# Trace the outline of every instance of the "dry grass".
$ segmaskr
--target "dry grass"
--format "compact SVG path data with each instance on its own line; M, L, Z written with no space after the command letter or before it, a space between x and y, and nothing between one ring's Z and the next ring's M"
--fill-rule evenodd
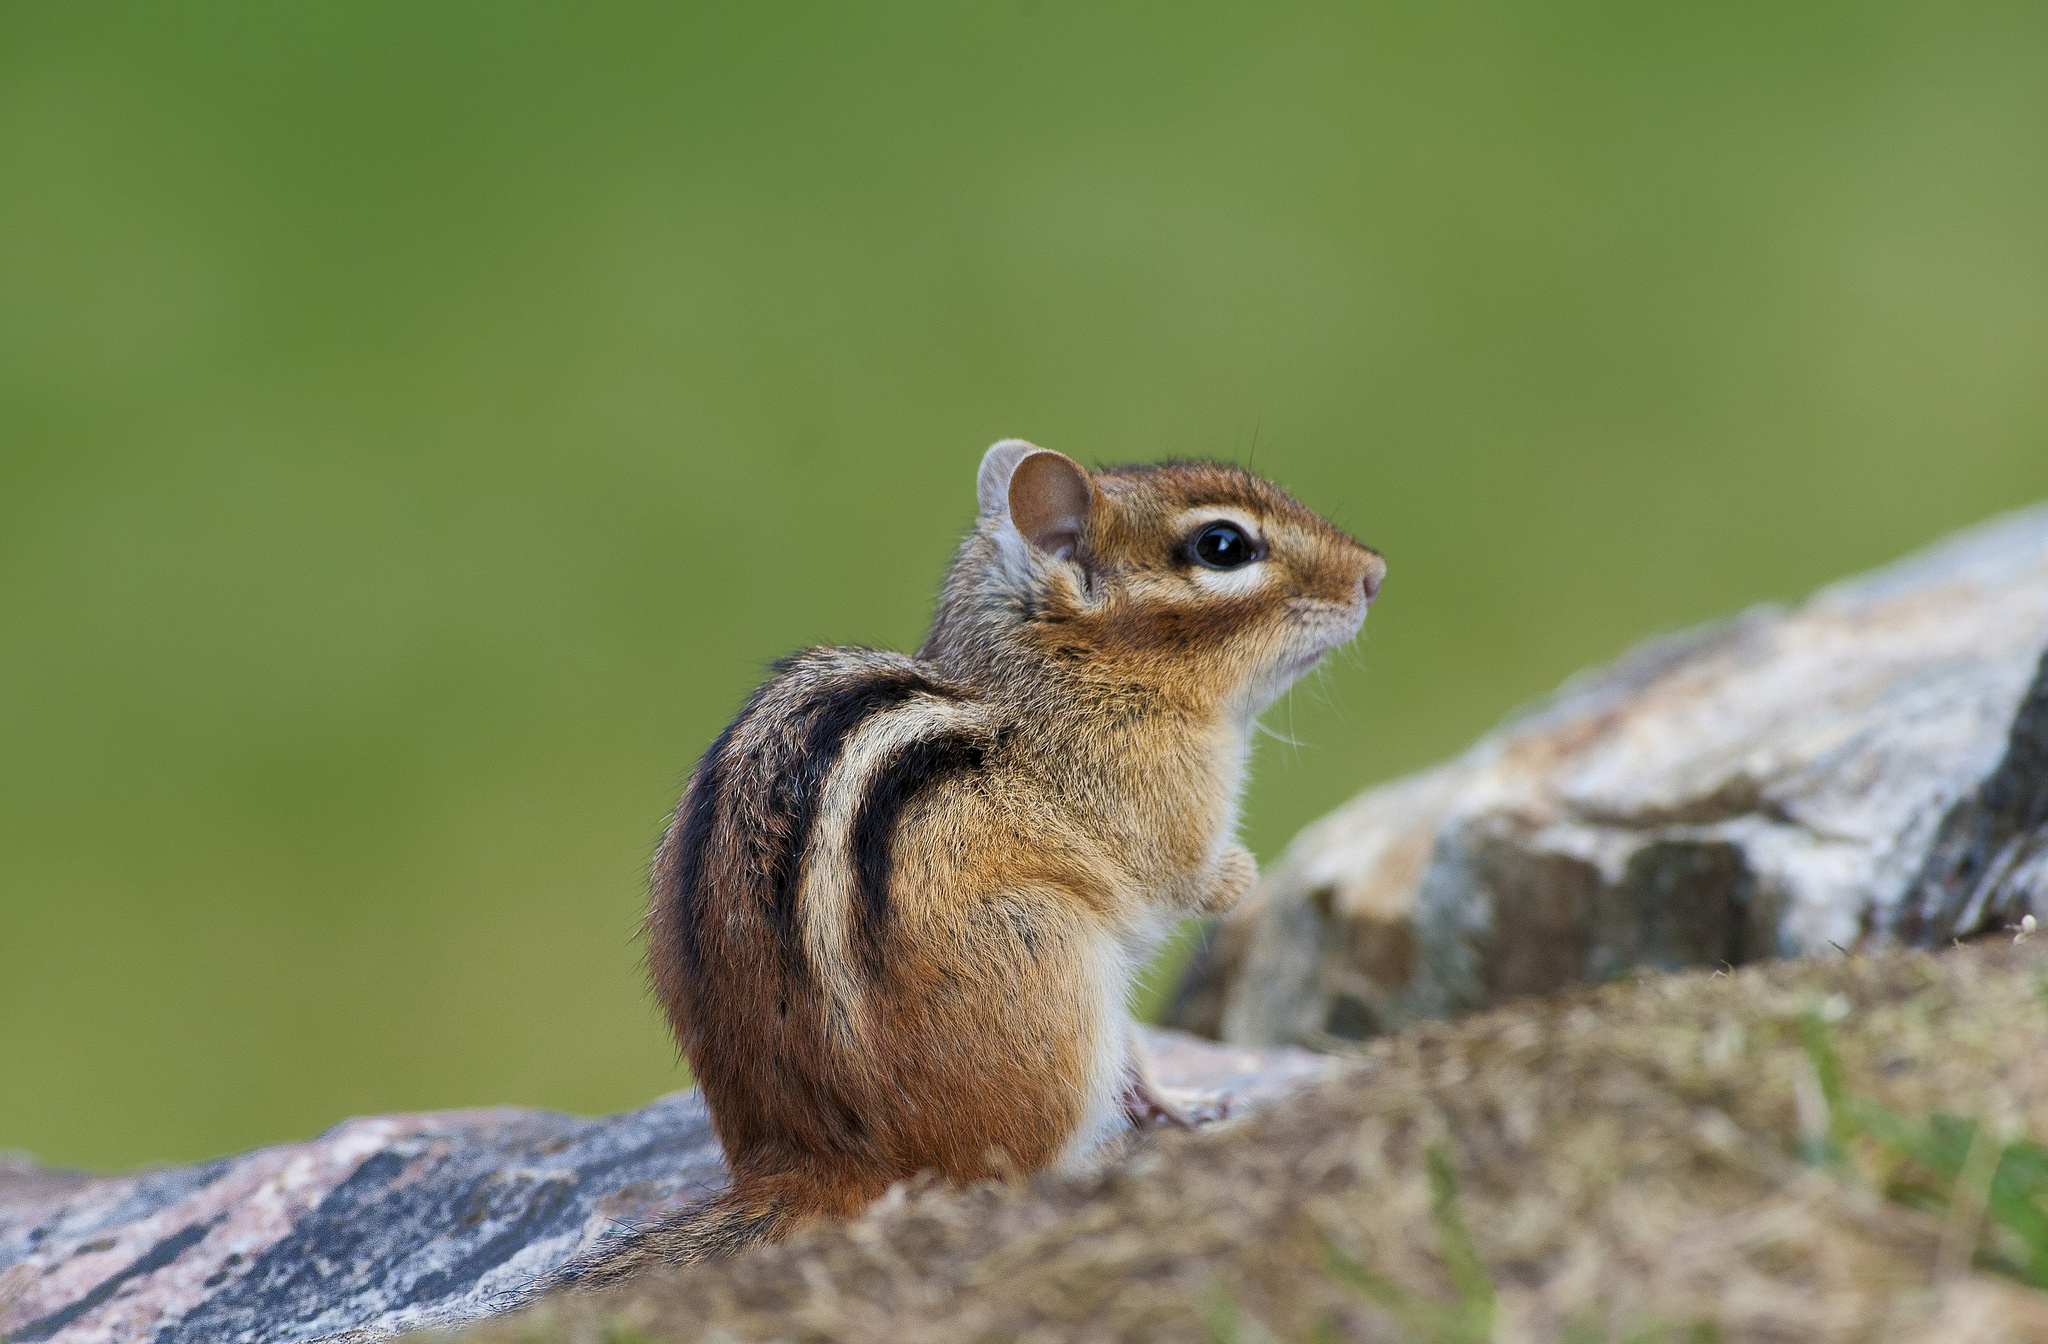
M2048 1295L1970 1265L1980 1246L1982 1197L1910 1208L1877 1188L1901 1170L1840 1122L1845 1095L1912 1119L1942 1110L1983 1119L1990 1134L2048 1136L2048 958L2036 942L1654 977L1413 1029L1363 1048L1356 1070L1248 1119L1192 1134L1161 1134L1103 1177L901 1195L855 1224L815 1229L784 1246L635 1283L605 1296L562 1299L462 1335L467 1344L668 1340L940 1342L1413 1340L2048 1341ZM1817 1017L1841 1063L1837 1081L1801 1041ZM1432 1154L1456 1187L1431 1182Z

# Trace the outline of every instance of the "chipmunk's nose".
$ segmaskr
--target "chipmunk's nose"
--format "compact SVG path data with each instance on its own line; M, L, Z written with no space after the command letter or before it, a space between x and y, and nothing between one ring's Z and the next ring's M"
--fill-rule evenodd
M1368 551L1366 564L1360 582L1364 603L1369 608L1377 596L1386 571L1386 564L1383 557L1377 552Z

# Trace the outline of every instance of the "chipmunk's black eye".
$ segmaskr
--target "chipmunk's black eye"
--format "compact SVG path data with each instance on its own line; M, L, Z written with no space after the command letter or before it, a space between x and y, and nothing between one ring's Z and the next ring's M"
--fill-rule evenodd
M1258 558L1257 548L1244 530L1232 523L1218 521L1202 529L1194 538L1192 548L1194 556L1202 564L1213 569L1224 570L1239 568Z

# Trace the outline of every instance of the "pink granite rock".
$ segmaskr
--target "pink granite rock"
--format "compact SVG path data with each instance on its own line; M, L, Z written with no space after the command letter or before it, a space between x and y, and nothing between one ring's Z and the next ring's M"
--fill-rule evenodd
M290 1344L311 1340L368 1341L410 1329L470 1321L517 1303L535 1279L612 1236L715 1190L725 1180L722 1160L699 1095L693 1090L665 1096L640 1110L595 1120L509 1108L375 1117L346 1121L317 1138L188 1167L100 1179L0 1163L0 1337L12 1344ZM1211 1093L1242 1110L1323 1072L1325 1062L1304 1052L1220 1047L1175 1032L1148 1037L1160 1078L1170 1086Z

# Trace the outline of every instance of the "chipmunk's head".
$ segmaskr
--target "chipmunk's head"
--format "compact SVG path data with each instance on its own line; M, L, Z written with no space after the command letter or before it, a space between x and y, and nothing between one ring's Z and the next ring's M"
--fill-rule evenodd
M974 625L982 643L1019 641L1058 662L1236 710L1247 717L1260 711L1328 651L1356 635L1385 573L1382 558L1265 480L1231 465L1176 462L1089 472L1071 459L1016 439L989 448L978 474L980 518L955 567L930 652L944 652L950 615Z

